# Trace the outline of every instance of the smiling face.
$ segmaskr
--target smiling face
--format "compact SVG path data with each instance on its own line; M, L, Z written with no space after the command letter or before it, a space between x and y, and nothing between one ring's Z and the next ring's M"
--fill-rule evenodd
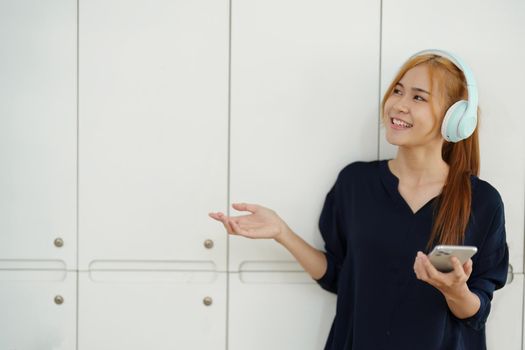
M434 87L430 88L430 80L428 66L425 64L420 64L408 70L397 83L392 92L385 101L383 113L384 117L384 124L386 128L386 138L388 142L394 145L410 147L432 145L441 145L443 140L438 125L442 118L435 118L433 109L441 116L440 99L437 93L438 89L436 82L434 82Z

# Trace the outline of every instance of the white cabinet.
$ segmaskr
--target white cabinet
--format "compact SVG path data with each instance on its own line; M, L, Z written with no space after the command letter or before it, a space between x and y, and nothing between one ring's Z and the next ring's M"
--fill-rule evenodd
M76 344L76 260L76 172L77 166L76 43L77 14L76 1L69 0L31 1L0 1L0 4L0 258L0 349L39 350L75 350Z
M256 203L274 209L302 238L321 248L322 242L317 226L323 200L342 168L351 161L376 159L377 153L378 119L377 98L379 78L379 1L354 1L306 2L297 0L279 1L264 1L242 0L232 4L231 137L230 187L231 203L240 202ZM295 260L284 248L269 240L252 241L241 237L230 236L229 271L242 271L245 263L257 263L260 270L274 270L274 262ZM229 213L235 216L242 214L232 209L230 204Z
M76 269L76 143L77 128L76 105L76 1L66 0L26 1L0 1L0 165L0 268L5 268L1 259L8 259L10 264L18 261L26 267L42 268L40 262L52 260L70 269ZM63 239L63 246L59 248L54 243L57 238Z
M226 273L204 272L183 272L158 269L145 271L133 270L80 272L79 291L79 337L78 350L111 350L120 349L133 350L154 349L158 350L187 349L213 350L226 348Z
M80 1L79 48L80 52L79 71L79 264L81 269L130 267L142 262L165 262L177 269L226 270L226 232L206 215L212 210L225 210L227 203L228 98L228 2L211 0L189 1L113 1ZM205 240L213 240L213 249L204 247Z
M523 274L515 274L512 282L508 284L501 290L495 291L491 306L491 312L486 324L487 344L488 350L496 350L500 349L511 350L517 350L522 349L522 327L523 291Z
M76 350L76 314L77 300L76 285L77 281L76 273L63 270L48 271L36 270L0 270L0 340L0 349L35 350Z
M77 97L76 35L77 21L77 2L69 0L31 1L0 1L0 166L0 316L0 349L41 350L76 350L76 272L76 239Z
M228 350L265 350L269 349L278 350L298 349L307 350L323 349L335 314L336 299L335 294L324 291L304 272L242 272L240 273L230 273L229 300L229 320L228 333L229 345Z
M208 211L227 209L228 141L228 2L224 1L81 1L79 20L79 92L79 262L80 268L78 349L224 349L226 345L226 272L226 267L227 237L222 227L208 217Z

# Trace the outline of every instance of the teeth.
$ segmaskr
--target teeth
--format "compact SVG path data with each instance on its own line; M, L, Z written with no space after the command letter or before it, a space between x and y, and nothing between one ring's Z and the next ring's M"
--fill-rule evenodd
M413 126L412 125L404 122L395 118L392 118L392 120L395 125L402 126L409 128Z

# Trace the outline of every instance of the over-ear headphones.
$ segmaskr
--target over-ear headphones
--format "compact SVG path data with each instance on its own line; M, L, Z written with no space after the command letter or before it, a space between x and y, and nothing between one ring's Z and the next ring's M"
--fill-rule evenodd
M477 125L478 92L475 80L472 72L462 59L456 55L443 50L429 49L415 53L412 57L428 54L438 55L448 59L458 67L464 74L466 80L468 95L468 101L464 100L460 100L454 103L446 112L441 128L441 132L444 139L450 142L458 142L469 137L474 131Z

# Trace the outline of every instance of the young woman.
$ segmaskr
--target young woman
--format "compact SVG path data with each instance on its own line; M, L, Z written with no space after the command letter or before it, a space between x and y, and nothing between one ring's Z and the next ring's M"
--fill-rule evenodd
M234 203L234 209L252 214L230 218L222 213L209 213L211 217L223 223L228 233L253 238L273 238L289 250L303 267L321 287L338 295L336 313L325 349L356 349L360 350L399 349L407 350L418 349L485 349L485 325L494 291L505 285L508 267L508 248L506 243L503 202L497 190L479 177L479 152L477 124L477 91L470 71L458 57L443 51L422 51L413 56L403 65L383 97L381 114L388 142L399 147L395 159L352 163L341 170L334 185L328 193L320 216L319 227L325 242L325 252L317 250L303 240L272 210L256 204ZM465 245L477 246L479 252L462 265L457 258L450 258L455 270L447 273L438 272L426 255L436 244Z

